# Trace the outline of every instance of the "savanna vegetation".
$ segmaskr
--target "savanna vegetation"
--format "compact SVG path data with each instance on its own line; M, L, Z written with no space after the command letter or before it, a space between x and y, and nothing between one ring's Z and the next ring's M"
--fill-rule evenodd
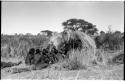
M48 40L49 42L49 38L44 35L30 35L32 34L28 35L30 34L26 35L21 34L17 35L7 35L1 34L1 57L25 57L27 54L30 48L34 47L35 48L40 48L45 47L45 46L47 42Z
M31 52L29 51L33 48L34 48L41 51L34 51L33 53L37 54L35 58L35 56L32 57L37 59L33 59L33 63L29 64L30 65L34 64L36 66L34 67L41 65L41 60L38 64L37 61L39 60L38 57L42 59L44 56L44 63L47 58L47 64L53 64L53 66L57 64L56 63L62 68L68 68L66 69L71 70L86 69L91 61L92 65L93 66L98 64L105 65L105 63L111 63L111 64L115 63L119 64L123 64L124 48L124 32L117 31L113 31L109 30L107 32L101 31L99 32L95 25L94 25L91 23L82 19L77 19L73 18L63 22L62 24L64 28L64 30L60 33L52 33L54 32L47 30L43 32L48 32L48 34L42 34L42 36L39 32L37 35L33 35L29 33L24 35L25 34L21 34L9 35L1 34L1 58L24 58L22 59L26 61L25 64L31 63L27 61L31 61L29 57L27 57ZM107 53L111 51L115 53L116 51L120 51L118 50L122 50L122 52L120 52L113 58L107 58L105 57ZM39 56L38 54L43 54ZM56 62L54 62L55 60L56 58ZM17 64L14 65L18 65L18 62ZM121 60L123 61L118 61ZM44 65L43 61L42 62ZM48 60L49 58L49 62Z

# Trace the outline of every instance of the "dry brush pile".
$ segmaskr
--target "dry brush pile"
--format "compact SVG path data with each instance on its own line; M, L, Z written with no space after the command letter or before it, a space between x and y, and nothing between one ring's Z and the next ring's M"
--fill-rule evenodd
M60 34L53 35L50 40L50 43L54 45L55 46L57 50L59 50L66 55L66 58L63 63L65 63L61 66L63 67L71 69L76 69L85 68L85 67L93 64L94 63L99 63L102 61L98 61L97 58L102 58L102 59L104 58L100 55L97 55L96 52L96 46L94 40L89 36L82 32L78 31L66 31L68 32L64 32ZM68 56L68 60L67 58Z

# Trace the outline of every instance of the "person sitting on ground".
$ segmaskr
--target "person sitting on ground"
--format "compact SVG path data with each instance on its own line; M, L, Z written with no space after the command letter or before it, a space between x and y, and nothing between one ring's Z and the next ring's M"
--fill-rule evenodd
M27 55L25 60L25 64L30 65L32 65L34 60L35 48L30 48L30 49Z
M35 50L34 59L34 63L33 64L35 65L39 63L41 63L42 59L42 57L41 59L42 55L41 51L38 49Z

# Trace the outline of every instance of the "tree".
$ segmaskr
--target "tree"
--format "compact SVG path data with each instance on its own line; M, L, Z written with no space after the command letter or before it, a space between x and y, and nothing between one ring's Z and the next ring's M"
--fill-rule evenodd
M24 34L27 36L31 36L33 34L29 33Z
M67 30L72 30L73 31L78 30L86 33L89 34L93 35L95 32L96 34L98 30L97 30L96 26L91 23L86 21L82 19L78 19L72 18L74 19L70 19L62 23L62 24L64 27L64 31Z
M40 33L44 33L48 36L52 36L52 34L53 32L49 30L43 30L45 31L40 31Z
M106 33L104 31L100 31L100 35L104 35Z

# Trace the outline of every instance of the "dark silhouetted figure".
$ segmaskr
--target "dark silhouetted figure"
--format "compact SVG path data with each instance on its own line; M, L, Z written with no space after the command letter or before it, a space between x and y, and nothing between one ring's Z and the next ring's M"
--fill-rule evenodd
M28 53L25 60L25 64L30 65L32 65L34 62L33 63L34 59L35 49L33 48L31 48Z
M35 50L34 59L33 63L34 62L33 64L35 65L41 63L42 59L43 61L42 57L43 57L41 52L40 49L37 49Z

